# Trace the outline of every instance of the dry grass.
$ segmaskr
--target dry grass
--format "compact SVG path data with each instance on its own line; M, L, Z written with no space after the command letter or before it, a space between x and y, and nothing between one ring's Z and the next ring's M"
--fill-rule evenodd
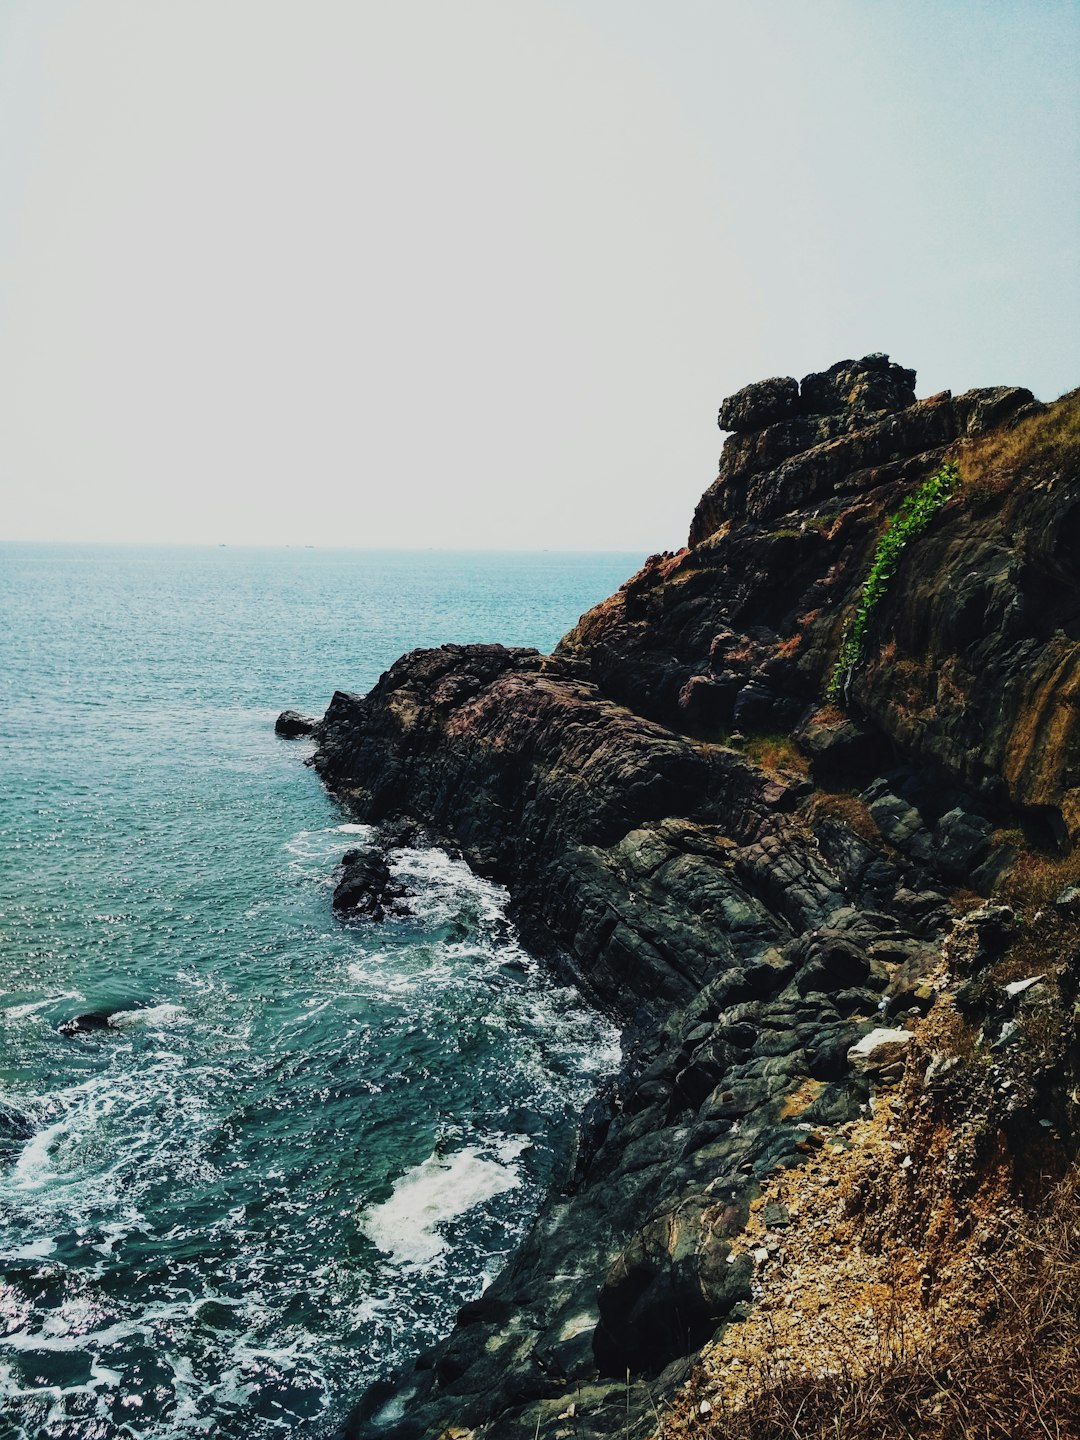
M863 1368L841 1358L828 1374L789 1373L763 1355L748 1397L734 1409L715 1395L704 1415L696 1406L677 1427L665 1426L664 1436L692 1436L704 1440L1039 1440L1076 1440L1080 1435L1080 1229L1077 1206L1080 1178L1075 1171L1060 1185L1039 1217L1012 1220L995 1255L980 1262L991 1296L982 1324L971 1334L946 1326L926 1345L906 1330L903 1307L883 1302L877 1309L879 1363Z
M975 502L1007 494L1028 474L1050 474L1074 459L1080 446L1080 391L1072 391L1041 414L1029 417L1012 428L999 429L962 446L958 458L964 479L962 494Z
M749 737L742 746L743 753L750 762L758 768L778 774L804 777L809 774L809 762L789 736L784 733Z
M1019 856L1001 887L1000 898L1030 919L1052 904L1059 893L1066 887L1080 884L1080 845L1067 855L1029 849Z
M842 824L868 843L881 848L887 848L864 800L854 791L835 792L818 790L810 802L807 812L811 825L822 819L832 820Z

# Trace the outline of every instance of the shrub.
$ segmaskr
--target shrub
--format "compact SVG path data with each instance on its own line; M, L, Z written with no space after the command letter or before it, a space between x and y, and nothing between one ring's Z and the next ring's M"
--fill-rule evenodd
M878 607L887 591L906 546L926 530L934 517L952 496L960 481L959 468L955 462L946 462L911 495L889 519L886 530L879 541L854 614L845 627L838 655L825 692L831 701L841 701L845 696L853 673L864 657L869 632Z

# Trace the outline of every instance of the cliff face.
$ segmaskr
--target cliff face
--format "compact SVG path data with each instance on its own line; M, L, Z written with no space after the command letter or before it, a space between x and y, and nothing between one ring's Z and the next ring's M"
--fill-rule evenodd
M1025 389L1001 388L915 401L913 373L874 355L804 379L764 381L724 402L721 474L698 505L687 550L655 557L614 596L585 616L550 657L488 645L415 652L398 661L367 697L336 694L318 731L317 770L358 820L418 820L461 846L474 865L508 884L526 938L628 1023L625 1066L586 1113L573 1177L549 1200L528 1242L432 1360L375 1390L350 1421L349 1434L536 1437L587 1414L588 1433L647 1433L655 1393L679 1382L690 1355L724 1323L745 1317L758 1289L744 1231L772 1176L797 1168L859 1116L871 1092L929 1064L917 1026L955 1003L941 949L947 935L970 957L965 1023L990 1044L1002 997L973 983L1010 951L1009 911L971 908L1023 875L1053 889L1080 825L1077 687L1080 671L1080 404L1038 405ZM999 1063L1027 1077L993 1119L1012 1176L1051 1115L1056 1147L1039 1166L1064 1169L1076 1130L1067 1024L1077 976L1064 949L1039 984L1049 1020L1009 1042ZM889 514L949 456L959 461L963 484L924 535L904 552L840 711L823 700L845 625ZM977 1168L956 1182L958 1205L987 1179Z

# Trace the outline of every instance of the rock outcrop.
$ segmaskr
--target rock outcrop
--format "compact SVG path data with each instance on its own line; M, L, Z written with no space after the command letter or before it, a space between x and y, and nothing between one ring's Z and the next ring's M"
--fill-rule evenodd
M342 871L333 893L332 904L335 911L344 919L366 919L380 922L390 916L408 915L409 911L406 901L407 888L394 878L385 856L377 850L354 849L346 852L342 859Z
M693 1351L750 1304L752 1263L736 1242L768 1177L800 1165L881 1086L905 1073L913 1023L935 1003L943 944L958 918L951 892L990 894L1031 843L1071 845L1080 829L1080 441L1075 398L1044 408L1018 387L914 399L914 373L873 355L803 379L764 381L725 401L722 473L698 506L687 550L655 556L617 594L585 616L551 656L493 646L447 646L402 657L365 697L337 693L317 730L316 769L355 819L379 824L421 823L509 888L525 938L626 1023L625 1065L587 1110L572 1176L549 1200L523 1247L433 1357L373 1390L347 1425L348 1436L414 1437L452 1433L530 1440L574 1406L594 1433L646 1434L655 1391L677 1383ZM959 458L965 484L905 559L875 625L871 653L851 684L847 714L822 702L843 626L889 512L948 455ZM1076 1131L1059 1075L1046 1073L1027 1103L1058 1105L1062 1144ZM968 954L976 977L995 956L992 913Z
M280 713L275 723L275 731L279 736L290 739L308 736L314 733L318 723L316 719L307 717L292 709L288 709Z

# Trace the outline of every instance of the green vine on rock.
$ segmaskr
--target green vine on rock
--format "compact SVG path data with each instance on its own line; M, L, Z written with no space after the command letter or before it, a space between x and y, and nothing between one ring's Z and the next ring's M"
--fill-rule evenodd
M879 541L868 573L859 596L856 612L846 624L837 658L827 685L826 693L829 700L839 702L845 699L855 670L864 659L868 636L877 609L887 590L906 546L926 530L934 517L954 493L960 482L959 466L950 460L945 463L912 494L889 519L886 530Z

